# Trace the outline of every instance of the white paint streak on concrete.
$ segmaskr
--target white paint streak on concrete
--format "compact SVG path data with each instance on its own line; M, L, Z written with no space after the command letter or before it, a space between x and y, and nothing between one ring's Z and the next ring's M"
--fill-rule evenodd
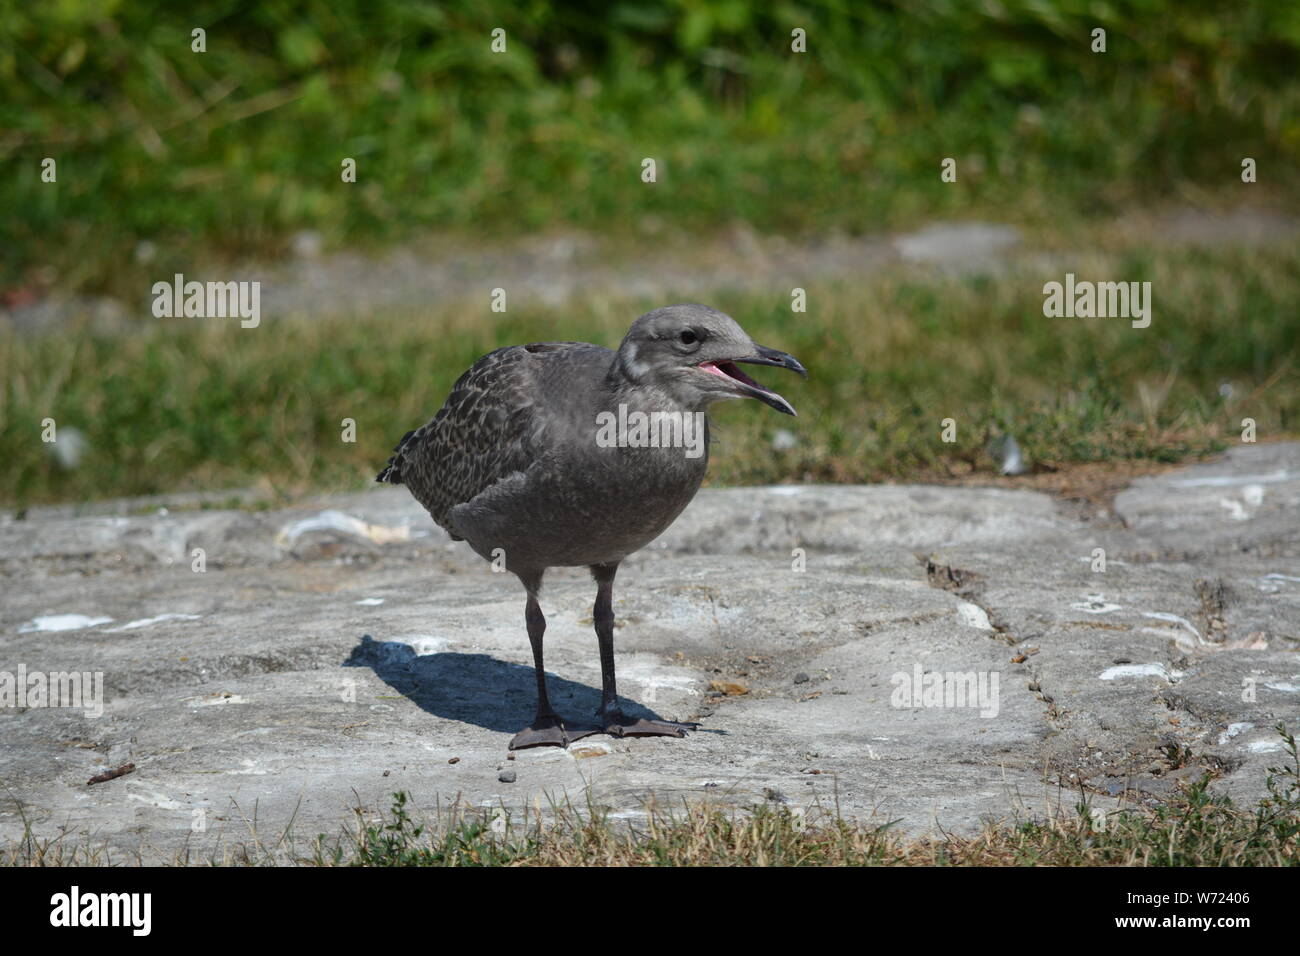
M243 759L241 768L227 770L223 773L230 775L265 775L269 772L265 769L257 768L255 762L250 759Z
M151 790L143 792L128 792L128 799L137 801L163 810L176 811L190 811L192 808L191 804L178 801L155 790Z
M331 531L350 535L368 540L376 544L405 541L412 539L410 525L395 527L368 523L360 519L336 510L325 510L316 515L292 522L283 527L277 535L277 543L282 547L292 546L298 538L307 533L319 531Z
M80 614L57 614L36 617L27 624L19 628L19 633L46 632L57 632L77 630L112 622L112 617L92 617Z
M1245 749L1252 753L1266 753L1279 751L1283 748L1280 740L1257 740L1249 742L1246 746Z
M220 694L201 697L193 697L184 699L194 707L232 705L250 703L247 699L239 695L231 695Z
M1177 624L1183 627L1194 637L1200 642L1201 636L1194 626L1184 618L1167 612L1142 612L1144 617L1168 622Z
M1174 672L1168 671L1164 665L1159 663L1149 663L1147 664L1133 664L1113 666L1102 672L1098 678L1102 680L1112 680L1125 678L1154 676L1171 682L1174 676L1181 676Z
M1292 476L1288 469L1280 469L1264 475L1210 476L1169 481L1169 486L1174 487L1186 488L1199 487L1235 487L1249 485L1268 484L1288 481Z
M1070 605L1071 609L1093 614L1106 614L1120 609L1121 605L1107 602L1103 594L1086 594L1082 602L1075 602Z
M1246 510L1243 504L1235 499L1227 498L1218 498L1218 504L1228 510L1230 519L1241 521L1248 520L1250 515Z
M1218 743L1222 745L1226 744L1229 740L1247 731L1254 729L1255 724L1248 722L1237 722L1229 725L1225 731L1220 733L1218 739Z
M451 640L446 637L430 635L413 634L394 637L391 643L404 645L413 650L416 656L421 656L445 652L451 646Z
M154 617L134 620L118 627L106 629L106 633L112 633L138 629L167 621L178 620L190 621L202 619L200 615L179 613L165 613Z

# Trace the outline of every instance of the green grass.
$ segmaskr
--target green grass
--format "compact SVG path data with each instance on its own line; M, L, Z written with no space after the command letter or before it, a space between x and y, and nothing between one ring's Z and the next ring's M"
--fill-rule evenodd
M1153 807L1131 806L1096 816L1082 800L1072 813L1059 813L1051 820L991 823L976 837L904 838L888 825L848 822L833 811L798 814L784 807L761 806L738 814L700 803L677 811L647 807L645 823L621 829L597 812L580 815L564 809L556 822L510 827L508 818L493 828L491 818L452 819L437 827L415 822L407 808L408 794L396 793L390 812L380 820L359 826L349 841L318 839L308 861L316 865L391 866L663 866L865 866L888 865L994 866L1300 866L1300 769L1294 737L1278 724L1289 763L1269 769L1268 794L1253 810L1244 810L1210 791L1208 774L1169 800Z
M567 225L618 235L713 231L738 220L777 233L870 232L939 217L993 215L1027 223L1112 216L1141 203L1215 195L1263 197L1294 210L1300 147L1300 14L1285 0L1228 8L1209 2L1155 0L968 3L945 0L767 3L750 0L643 0L606 4L457 0L431 5L394 0L266 0L186 4L67 0L0 10L0 167L8 214L0 219L0 290L15 299L72 289L108 291L137 303L149 281L222 257L277 255L297 229L318 230L329 246L356 248L446 229L509 235ZM1246 155L1258 161L1259 183L1244 187L1239 164ZM343 183L339 165L346 156L357 161L357 182ZM507 30L507 52L491 53L490 30ZM941 182L940 161L957 159L957 183ZM655 185L639 179L645 156L659 163ZM806 29L808 52L791 52L791 30ZM207 29L207 52L191 51L191 29ZM1091 30L1107 29L1107 50L1092 52ZM59 163L55 184L39 177L46 157ZM136 260L142 241L152 244L153 259Z
M1189 250L1117 246L1086 261L1080 273L1152 281L1152 327L1135 331L1125 319L1045 319L1042 282L1062 279L1065 268L1017 269L995 276L941 279L904 270L857 282L809 286L809 312L792 316L786 296L720 292L709 301L737 317L757 341L791 351L811 370L806 381L773 370L761 376L793 402L801 416L790 420L752 402L720 405L710 480L721 483L826 481L849 482L993 472L985 448L991 436L1010 431L1039 469L1084 462L1181 460L1239 442L1242 419L1254 418L1262 441L1300 432L1300 379L1295 370L1300 332L1300 249ZM560 338L616 344L635 314L661 303L600 301L552 311L520 309L499 316L462 307L439 314L370 315L318 321L265 318L257 329L240 329L236 321L168 319L125 335L64 334L36 337L0 332L0 500L12 506L62 500L259 486L282 495L365 487L402 433L432 417L455 379L476 357L499 345ZM92 445L78 469L62 471L39 436L45 418L86 433ZM778 427L794 431L799 443L790 450L774 451L770 439ZM941 441L941 420L957 422L957 442ZM341 441L344 418L356 420L356 443Z
M341 837L320 836L304 847L289 833L228 847L219 858L197 859L183 853L173 862L236 865L282 865L387 867L412 866L1276 866L1300 866L1300 766L1294 737L1279 723L1286 760L1282 766L1268 768L1267 793L1253 808L1236 807L1229 798L1211 793L1208 775L1154 807L1138 803L1095 815L1082 797L1072 813L1060 808L1041 818L990 822L975 836L904 837L890 824L849 821L830 808L798 812L768 805L730 811L702 802L668 810L647 803L643 822L619 825L595 807L579 811L569 804L552 807L544 819L513 819L503 811L445 811L428 820L414 818L407 792L396 792L389 812L376 815L356 809L357 825ZM29 833L23 841L0 849L0 866L106 865L123 862L100 845L73 846L62 838L40 840Z

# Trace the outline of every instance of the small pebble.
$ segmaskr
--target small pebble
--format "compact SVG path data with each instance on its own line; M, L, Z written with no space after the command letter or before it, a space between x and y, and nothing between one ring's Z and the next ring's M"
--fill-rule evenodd
M710 682L709 688L712 696L714 693L726 696L740 696L748 694L749 690L747 686L741 683L733 681L714 680Z
M499 782L506 783L514 783L517 779L517 772L514 770L501 771L498 778Z
M448 764L455 764L460 761L460 757L453 757L448 760Z
M794 676L794 684L800 684L810 682L810 675L801 671Z

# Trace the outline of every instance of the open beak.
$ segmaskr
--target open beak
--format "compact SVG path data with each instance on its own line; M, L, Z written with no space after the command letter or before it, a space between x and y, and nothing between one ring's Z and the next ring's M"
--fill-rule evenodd
M763 346L756 346L754 354L725 361L703 362L698 368L730 380L738 395L758 399L780 412L794 416L798 415L792 405L779 394L751 378L738 368L738 363L754 364L780 367L792 370L807 378L807 372L797 359L786 353Z

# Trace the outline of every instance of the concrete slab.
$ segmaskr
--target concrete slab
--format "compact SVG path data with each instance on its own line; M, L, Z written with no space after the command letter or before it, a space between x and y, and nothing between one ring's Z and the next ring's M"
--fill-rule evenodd
M1203 770L1238 801L1256 800L1281 752L1273 724L1300 722L1300 444L1235 448L1221 460L1142 479L1115 500L1120 521L1090 526L1034 491L915 486L707 489L661 540L625 564L615 593L621 692L648 713L703 723L687 740L588 738L570 749L506 753L508 738L532 716L533 685L520 586L444 536L401 488L324 498L282 511L150 510L143 505L40 509L0 520L0 690L58 672L102 675L101 715L92 693L76 708L31 698L0 703L0 841L61 833L153 859L200 858L241 843L340 833L358 806L378 811L402 788L426 811L445 806L545 808L554 800L635 816L649 798L662 805L703 798L736 807L775 801L806 809L817 804L912 831L977 829L983 819L1042 814L1084 798L1106 807L1126 788L1155 798ZM580 570L555 570L543 594L553 701L564 714L587 716L600 698L589 580ZM130 762L133 773L88 787L90 777Z

